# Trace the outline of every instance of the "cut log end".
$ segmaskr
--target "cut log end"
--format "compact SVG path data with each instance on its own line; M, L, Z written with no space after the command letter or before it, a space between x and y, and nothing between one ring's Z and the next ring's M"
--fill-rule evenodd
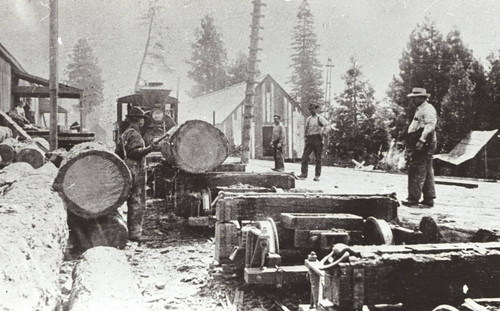
M96 150L88 150L76 156L62 166L54 183L54 187L64 198L68 208L72 212L77 215L84 218L96 218L108 214L116 209L123 204L128 196L131 186L132 179L130 171L124 162L111 152Z
M228 143L227 139L221 131L207 122L199 120L192 120L186 122L177 128L170 138L170 147L166 156L167 159L171 158L171 163L187 172L194 173L201 173L210 171L221 165L228 156L229 152Z

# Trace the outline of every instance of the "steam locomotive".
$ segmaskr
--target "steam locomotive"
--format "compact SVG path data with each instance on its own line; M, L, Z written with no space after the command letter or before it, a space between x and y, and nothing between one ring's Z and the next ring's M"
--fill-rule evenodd
M135 93L121 97L117 99L117 113L116 126L113 139L116 143L120 136L129 125L126 116L130 107L139 107L144 110L147 117L141 133L144 139L146 145L150 145L154 138L162 136L170 129L178 123L178 99L169 95L171 91L163 87L163 83L156 82L148 84Z

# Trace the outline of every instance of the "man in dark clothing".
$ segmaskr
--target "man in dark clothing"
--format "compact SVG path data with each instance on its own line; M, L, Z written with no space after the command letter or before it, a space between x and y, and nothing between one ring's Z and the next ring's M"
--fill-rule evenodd
M271 169L279 172L284 172L284 165L283 148L285 145L285 130L284 126L280 124L281 116L276 114L274 117L274 123L272 135L271 145L273 149L273 155L275 163L275 167Z
M143 139L140 133L140 128L144 126L145 118L144 112L138 107L133 107L129 109L127 117L131 125L125 130L121 136L121 147L123 148L124 160L132 174L133 182L129 197L127 200L128 213L127 214L127 225L129 233L129 239L133 241L141 241L143 216L145 208L146 201L145 180L146 182L145 159L146 155L158 147L157 142L153 142L150 146L146 147Z
M436 109L426 100L430 95L422 88L413 88L413 92L407 95L412 105L417 108L413 119L408 129L408 135L407 146L409 154L408 187L408 198L401 204L408 206L433 207L436 195L435 191L433 165L433 154L436 148L436 135L435 131L437 120ZM418 204L423 192L423 201Z
M305 145L301 161L301 173L297 178L307 178L308 172L308 166L309 158L312 152L314 152L316 161L315 174L314 181L319 181L321 173L321 162L323 147L322 135L323 129L329 125L328 121L324 118L318 115L316 110L320 107L317 105L310 105L309 110L311 115L306 119L305 128Z

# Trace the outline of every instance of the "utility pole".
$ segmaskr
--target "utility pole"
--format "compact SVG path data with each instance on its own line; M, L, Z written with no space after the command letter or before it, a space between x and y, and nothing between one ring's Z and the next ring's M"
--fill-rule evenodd
M50 64L49 73L50 79L49 83L50 103L51 108L50 111L50 125L49 138L50 150L55 150L58 148L57 133L57 109L58 87L58 15L58 0L50 0L50 9L49 18L50 22L49 31L49 46Z
M334 66L330 58L329 57L326 66L325 64L326 70L326 74L325 93L325 98L324 100L325 106L329 106L331 102L331 77L332 69Z
M264 29L260 25L260 18L265 17L261 13L261 6L267 6L260 1L262 0L255 0L251 2L254 4L252 15L252 20L249 51L248 64L248 72L246 90L245 94L242 139L242 155L241 159L242 163L248 164L250 156L250 132L253 118L254 96L255 75L257 71L257 53L259 50L257 42L263 38L259 38L259 33L260 29Z

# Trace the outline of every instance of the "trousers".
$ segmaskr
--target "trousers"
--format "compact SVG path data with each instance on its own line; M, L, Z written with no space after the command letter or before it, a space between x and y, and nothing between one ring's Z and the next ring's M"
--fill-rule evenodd
M320 178L322 166L322 157L323 145L322 136L319 134L316 135L312 135L306 136L304 149L301 161L301 174L307 176L308 172L308 167L309 157L313 151L315 155L315 176Z
M127 224L129 235L129 239L137 239L141 237L142 233L143 216L144 214L146 202L146 194L145 187L146 173L144 169L143 161L134 161L127 158L126 162L132 174L132 185L129 196L127 200Z
M284 158L282 150L283 150L283 146L282 144L279 148L278 145L279 141L273 141L273 154L275 165L275 169L284 169Z
M408 201L418 202L423 194L424 201L433 201L436 197L433 164L433 155L428 153L415 151L411 153L408 174Z

